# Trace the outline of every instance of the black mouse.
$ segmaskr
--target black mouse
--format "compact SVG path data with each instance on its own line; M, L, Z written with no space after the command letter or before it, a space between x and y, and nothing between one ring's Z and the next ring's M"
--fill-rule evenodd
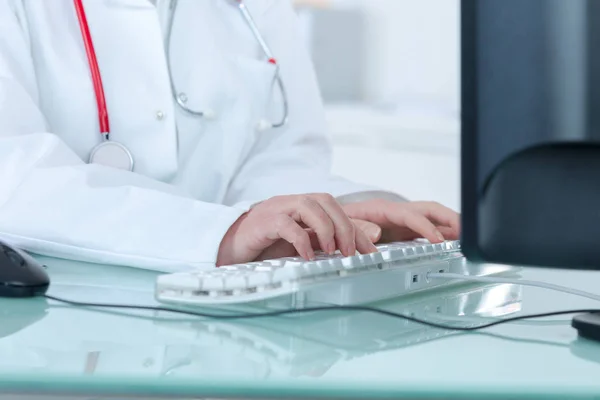
M31 297L45 294L50 284L50 279L45 267L28 254L5 243L0 241L0 297Z

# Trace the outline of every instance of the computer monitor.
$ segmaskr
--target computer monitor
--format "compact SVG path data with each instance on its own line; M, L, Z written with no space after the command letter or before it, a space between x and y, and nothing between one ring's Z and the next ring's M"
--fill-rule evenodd
M584 269L600 269L600 0L462 0L461 20L462 32L462 211L463 221L462 246L467 258L475 261L530 266Z

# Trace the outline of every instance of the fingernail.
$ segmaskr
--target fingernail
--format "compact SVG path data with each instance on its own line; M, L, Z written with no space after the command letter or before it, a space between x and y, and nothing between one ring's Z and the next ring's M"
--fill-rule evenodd
M445 239L443 235L442 235L440 231L436 231L436 237L441 241L445 241Z
M353 247L348 247L346 251L347 255L347 256L351 257L349 256L354 256L356 253L356 249Z
M367 234L368 236L371 240L373 242L377 241L379 238L381 233L381 229L379 228L372 228L368 230Z

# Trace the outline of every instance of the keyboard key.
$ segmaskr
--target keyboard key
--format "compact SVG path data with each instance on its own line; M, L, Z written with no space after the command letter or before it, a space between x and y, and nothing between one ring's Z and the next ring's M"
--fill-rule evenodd
M391 261L392 261L392 250L386 250L379 253L383 259L383 260L388 262Z
M270 285L272 282L272 278L271 273L261 272L255 272L247 275L248 279L248 284L250 288L265 286Z
M351 257L347 257L342 259L342 264L344 268L349 269L353 269L358 267L363 264L361 263L360 256L353 256Z
M248 278L246 274L241 274L233 274L225 278L225 290L246 289L248 286Z
M371 254L363 254L358 256L360 263L360 267L370 266L374 264L373 259L371 256Z
M323 272L324 273L329 273L334 272L340 267L341 267L341 263L339 260L339 266L337 265L336 264L336 260L334 259L329 260L325 259L324 260L320 260L316 262L316 263Z
M267 265L262 265L256 266L254 270L256 271L263 272L273 272L278 268L269 264Z
M333 258L327 261L325 261L328 263L329 267L328 267L330 271L338 271L344 268L343 265L341 258ZM325 263L325 262L324 260L323 263Z
M275 259L273 260L266 260L266 262L273 266L280 267L284 265L285 264L285 260L283 259Z
M201 279L194 275L187 273L174 273L160 276L161 281L163 285L168 286L175 287L181 290L188 290L195 291L201 289Z
M442 252L444 249L443 245L439 243L437 243L433 245L434 252Z
M405 257L406 255L404 249L396 248L391 250L384 252L381 253L383 257L386 262L391 262Z
M245 264L235 264L237 265L223 266L218 268L218 270L233 271L252 271L255 269L254 268Z
M321 263L314 261L315 262L310 262L305 264L304 269L310 271L312 276L317 276L326 274L328 271Z
M276 283L284 282L297 281L304 277L305 273L303 266L294 266L290 267L279 268L275 271L273 275L273 282L278 282Z
M305 263L305 261L300 261L286 260L285 263L282 268L293 268L302 267Z
M202 282L202 290L210 290L208 291L217 290L224 290L225 286L223 276L221 276L214 274L216 275L210 275L203 277Z
M384 263L384 259L382 253L373 253L369 255L371 258L373 263L376 264Z

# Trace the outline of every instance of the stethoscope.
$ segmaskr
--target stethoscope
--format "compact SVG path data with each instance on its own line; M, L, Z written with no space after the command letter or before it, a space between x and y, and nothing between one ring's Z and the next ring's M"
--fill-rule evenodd
M91 151L88 163L100 164L126 170L133 171L134 161L132 154L123 144L110 140L110 131L109 118L101 75L82 0L74 0L75 7L88 60L97 103L100 132L104 140ZM261 34L251 14L242 0L225 0L235 4L261 48L269 63L275 66L274 83L276 83L281 94L283 113L281 121L274 123L262 118L258 123L255 129L262 131L274 128L280 128L286 125L288 121L289 110L287 94L280 73L277 61ZM171 91L178 106L187 113L194 116L208 119L216 118L216 113L212 110L195 110L187 106L188 97L185 93L177 91L171 73L169 73L170 79ZM169 52L172 28L178 0L171 0L170 7L170 19L167 30L166 45L166 56L170 69L170 57Z

